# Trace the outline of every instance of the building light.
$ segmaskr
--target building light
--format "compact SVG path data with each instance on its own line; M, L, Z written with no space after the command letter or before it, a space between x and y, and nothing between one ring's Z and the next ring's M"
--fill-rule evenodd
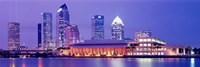
M139 48L136 48L137 51L139 51Z
M139 39L139 42L143 42L143 39Z
M143 39L144 42L147 42L147 39Z
M162 53L161 51L161 55L164 55L163 51Z
M148 45L149 46L151 46L150 42Z
M143 46L143 44L140 44L140 46Z
M145 46L147 46L146 42L144 45Z
M151 42L151 39L147 39L148 42Z
M98 18L101 18L101 16L98 16Z

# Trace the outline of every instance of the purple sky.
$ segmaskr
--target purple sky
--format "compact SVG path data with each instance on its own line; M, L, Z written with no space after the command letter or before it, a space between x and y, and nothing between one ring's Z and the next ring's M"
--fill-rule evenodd
M105 16L105 36L108 40L111 36L110 32L112 20L118 15L123 21L125 25L125 37L129 37L133 38L134 32L141 30L151 30L154 36L160 39L167 41L169 45L186 45L191 46L200 47L200 1L186 1L180 0L174 1L170 0L156 1L157 0L152 1L138 0L139 1L133 0L109 0L111 1L103 0L94 1L92 0L88 0L84 1L80 0L42 0L44 1L36 0L29 1L23 0L0 0L0 23L1 21L0 28L0 49L7 49L7 22L19 22L21 25L21 43L25 43L29 48L33 48L37 46L37 23L41 22L41 12L53 12L54 33L55 35L55 18L56 12L59 6L60 6L64 3L66 3L68 7L70 16L71 24L77 24L82 36L86 39L90 39L91 27L91 16L98 14Z

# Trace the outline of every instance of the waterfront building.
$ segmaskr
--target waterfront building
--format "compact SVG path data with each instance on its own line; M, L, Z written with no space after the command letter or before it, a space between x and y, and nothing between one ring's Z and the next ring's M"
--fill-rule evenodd
M100 15L97 15L93 16L91 20L92 20L91 25L92 28L90 29L92 29L91 34L92 35L91 39L94 40L103 40L104 38L104 16Z
M113 21L111 25L112 29L111 31L112 37L112 39L117 40L123 40L124 38L124 24L122 20L117 16Z
M39 22L37 26L38 28L37 32L38 30L37 35L38 33L38 40L37 38L38 42L38 47L41 47L42 43L42 24L40 23Z
M105 56L121 56L125 55L126 51L125 53L125 48L127 45L127 43L123 41L117 40L85 40L84 43L79 43L72 45L68 46L71 48L67 51L69 52L63 52L71 56L86 56L84 57L90 56L94 56L98 57Z
M46 49L54 48L56 46L52 45L53 36L52 35L53 30L52 25L53 24L52 21L52 13L46 12L44 12L40 15L42 15L42 23L43 21L42 26L42 46Z
M71 45L65 50L63 50L63 51L60 55L74 56L79 57L98 57L115 57L132 56L172 56L187 55L191 55L191 50L187 50L191 48L190 47L180 46L168 46L166 42L162 40L160 40L156 38L151 36L152 37L139 37L137 41L127 42L123 40L85 40L84 43L79 43Z
M79 30L77 25L73 24L72 24L68 26L67 25L66 31L66 35L67 39L66 37L67 41L67 45L65 46L68 46L70 44L79 43L80 39L79 35L80 36Z
M14 22L9 22L8 25L8 48L9 50L13 50L17 49L18 46L19 48L20 44L20 23Z
M56 46L59 47L64 47L64 45L66 42L67 41L66 36L66 27L70 24L70 20L68 8L67 8L66 4L62 4L64 5L60 6L57 12L56 19Z

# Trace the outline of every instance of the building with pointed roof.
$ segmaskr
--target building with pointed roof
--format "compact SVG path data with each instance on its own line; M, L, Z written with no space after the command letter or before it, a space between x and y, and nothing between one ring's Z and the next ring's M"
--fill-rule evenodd
M117 16L113 21L111 25L112 29L111 31L112 37L112 39L117 40L123 40L124 38L124 24L122 20Z

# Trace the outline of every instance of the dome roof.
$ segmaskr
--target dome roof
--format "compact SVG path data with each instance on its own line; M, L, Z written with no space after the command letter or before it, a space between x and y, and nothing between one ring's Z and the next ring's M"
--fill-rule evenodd
M117 16L113 21L111 25L120 24L123 26L124 26L124 24L122 20Z

